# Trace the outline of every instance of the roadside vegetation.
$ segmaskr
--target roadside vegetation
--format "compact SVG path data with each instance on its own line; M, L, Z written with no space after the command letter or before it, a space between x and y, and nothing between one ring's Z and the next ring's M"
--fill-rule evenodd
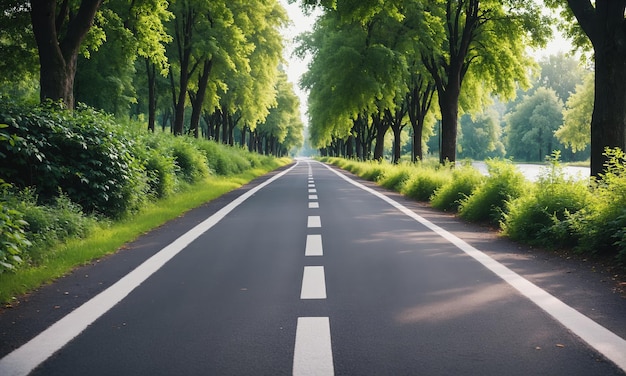
M489 175L485 176L468 164L458 163L453 167L429 161L395 164L371 161L364 162L326 156L320 160L349 171L361 177L420 201L429 202L434 208L455 213L463 219L499 228L503 235L519 242L552 250L572 250L586 256L597 256L613 258L623 267L626 262L626 154L618 149L607 149L605 172L597 179L584 180L567 178L563 172L559 152L553 153L538 181L528 182L508 159L492 159L487 161Z
M166 132L147 133L144 124L127 121L124 125L111 116L83 106L70 113L52 102L37 106L18 105L4 100L0 105L0 155L7 162L0 166L0 260L0 301L9 302L14 297L66 273L74 267L115 251L125 243L183 213L244 184L290 161L262 155L210 141L188 137L175 137Z

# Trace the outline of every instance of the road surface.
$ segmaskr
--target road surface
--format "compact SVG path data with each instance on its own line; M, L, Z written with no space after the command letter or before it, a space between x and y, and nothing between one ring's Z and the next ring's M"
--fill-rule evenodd
M0 375L497 375L622 375L626 369L626 303L622 296L607 294L604 282L564 261L531 257L515 245L455 219L382 191L311 160L299 160L296 164L249 189L229 203L223 202L204 218L202 208L145 236L129 249L86 270L79 270L68 280L42 290L26 305L0 315L1 346ZM104 288L52 321L54 300L89 295L83 285L96 278L104 280ZM67 307L65 303L55 306L57 311Z

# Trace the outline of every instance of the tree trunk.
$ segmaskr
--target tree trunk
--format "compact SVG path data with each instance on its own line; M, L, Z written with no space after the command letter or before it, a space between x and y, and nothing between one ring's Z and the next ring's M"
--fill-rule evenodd
M439 92L439 102L441 110L441 134L440 163L451 162L456 162L456 149L458 122L458 104L460 93L460 82L457 86L450 82L447 89L443 93Z
M412 152L412 161L416 162L423 159L422 136L425 120L425 118L431 106L435 88L432 83L427 83L421 76L418 81L407 95L408 115L413 129Z
M95 15L104 0L82 0L78 11L73 17L69 16L69 12L62 13L57 16L56 0L34 0L30 2L31 9L30 13L34 36L37 44L40 63L40 99L43 103L47 98L55 101L60 100L70 109L74 108L74 101L73 88L76 71L78 53L82 42L92 25ZM64 36L59 38L58 30L66 29Z
M595 48L595 100L591 124L591 176L597 176L604 171L604 166L607 160L604 154L606 148L619 148L626 151L626 47L623 43L619 44L611 41L610 45L606 45L602 48ZM621 42L626 42L623 38Z
M151 63L149 59L145 59L146 64L146 68L148 79L148 130L154 133L155 129L156 117L156 69L155 64Z
M196 93L192 101L192 112L190 122L190 128L193 129L194 137L197 138L199 137L199 125L207 89L208 85L209 78L213 65L213 59L205 59L203 66L203 70L201 75L198 81L198 88Z
M379 161L383 159L384 151L384 141L386 133L389 128L389 123L382 120L381 114L377 114L372 116L373 124L376 129L376 144L374 150L374 154L373 159Z

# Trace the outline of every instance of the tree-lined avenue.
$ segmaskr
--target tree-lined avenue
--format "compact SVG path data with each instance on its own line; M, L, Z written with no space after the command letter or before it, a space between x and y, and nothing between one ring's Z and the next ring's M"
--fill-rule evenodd
M1 349L0 375L26 374L34 367L33 375L99 375L122 374L248 375L252 374L335 375L498 375L559 374L582 375L619 375L626 369L626 331L618 320L626 310L623 299L599 294L602 299L592 301L594 283L583 284L583 275L557 274L550 266L514 253L515 246L502 239L485 239L472 245L453 234L472 231L452 217L433 212L357 182L315 161L303 160L246 193L184 235L183 245L167 257L162 254L175 246L159 243L156 236L151 245L163 262L142 278L126 279L128 294L99 315L50 357L39 362ZM489 256L494 245L511 258L504 263ZM11 324L0 315L0 332L10 331ZM570 294L559 294L560 284L569 284ZM152 258L136 270L158 262ZM157 231L168 233L168 224ZM15 309L28 310L28 304Z

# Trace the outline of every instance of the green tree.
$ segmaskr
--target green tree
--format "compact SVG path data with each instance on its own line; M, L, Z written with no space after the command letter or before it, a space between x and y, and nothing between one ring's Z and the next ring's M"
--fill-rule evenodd
M368 117L386 109L395 108L398 89L403 83L406 66L402 55L382 42L388 40L389 27L388 18L384 15L366 22L342 22L340 13L328 11L318 21L313 32L301 38L300 53L311 52L313 59L308 72L302 77L301 86L309 91L309 110L312 144L319 148L330 145L334 138L345 139L349 137L357 119L361 116ZM389 125L378 128L378 139L384 139L384 132L389 129ZM375 149L375 158L380 156Z
M595 79L594 104L590 127L591 139L591 174L598 177L603 171L607 158L604 152L606 147L626 150L626 85L626 28L624 28L626 5L626 0L544 0L547 6L561 9L561 27L572 40L575 46L585 49L592 45L595 70Z
M470 158L476 160L483 160L489 158L503 157L506 153L505 148L501 140L502 132L499 116L496 111L489 109L473 117L467 114L462 116L460 122L461 131L460 148L459 156L462 158Z
M442 49L432 49L423 53L424 61L436 84L442 120L441 125L441 141L440 162L456 160L457 127L459 107L467 111L480 109L487 94L497 93L504 98L510 98L514 96L517 84L527 85L527 68L531 63L525 51L526 46L533 43L543 43L550 31L546 17L542 16L540 7L532 2L507 1L451 0L442 0L433 4L430 10L443 26L445 37ZM461 95L463 90L465 99Z
M585 71L581 66L579 61L573 57L567 56L563 53L559 53L545 58L539 62L541 72L539 81L536 85L553 89L562 102L566 103L569 97L574 91L577 85L582 83L582 79L585 75Z
M560 142L572 149L573 152L581 151L588 147L590 142L591 122L593 109L594 91L594 78L593 74L587 74L584 79L582 84L576 86L575 92L571 95L567 101L564 113L564 123L555 133Z
M266 154L279 155L288 152L291 147L297 146L297 137L295 133L302 132L303 125L300 119L299 100L293 89L292 84L288 82L287 76L284 72L280 72L276 86L277 93L276 106L270 109L265 121L257 126L258 133L265 141L264 150ZM293 126L294 130L290 130ZM285 144L286 139L288 144Z
M542 161L555 150L561 149L554 133L563 122L563 104L552 89L538 88L534 94L525 97L506 118L507 128L507 153L518 160L535 161Z
M68 108L74 108L74 84L78 63L78 57L80 53L87 56L106 41L106 34L97 22L98 11L125 9L124 13L117 15L127 21L124 24L134 35L142 52L156 54L164 50L156 50L146 47L164 42L160 38L161 34L155 32L160 24L164 0L118 0L107 2L105 6L103 0L70 0L59 2L52 0L39 0L26 3L9 0L3 0L2 20L16 21L15 25L21 25L10 40L5 39L6 45L21 48L21 53L25 56L32 56L32 52L36 51L39 64L40 99L62 100ZM35 40L35 49L30 40ZM28 24L23 23L28 18ZM24 58L28 62L32 59Z

